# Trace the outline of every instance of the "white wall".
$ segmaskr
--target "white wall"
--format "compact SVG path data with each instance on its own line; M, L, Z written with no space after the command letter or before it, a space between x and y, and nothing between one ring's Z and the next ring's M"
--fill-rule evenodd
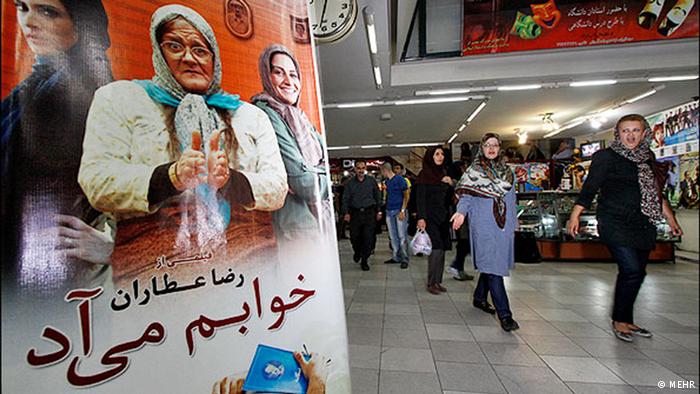
M684 232L684 236L682 238L682 242L678 244L679 249L699 253L699 210L693 210L681 209L676 211L676 216L678 221Z

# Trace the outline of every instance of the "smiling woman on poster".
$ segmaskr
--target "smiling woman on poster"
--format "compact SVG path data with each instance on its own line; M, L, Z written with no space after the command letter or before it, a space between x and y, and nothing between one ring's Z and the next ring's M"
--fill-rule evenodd
M231 220L231 205L237 205L249 210L273 211L282 207L287 189L286 176L273 129L265 113L254 106L239 100L238 96L226 93L221 89L222 68L218 44L210 25L195 10L179 5L167 5L156 10L151 19L150 37L153 51L152 58L155 75L150 81L116 81L98 90L88 117L79 180L93 207L113 215L118 219L117 250L119 246L119 233L130 224L135 228L143 228L148 222L129 222L130 218L150 217L155 230L170 225L161 238L154 233L141 233L140 237L151 238L165 250L191 251L212 250L226 242L225 232ZM141 245L141 251L152 249L149 245Z
M75 286L84 286L104 281L109 271L107 264L113 246L109 229L101 232L87 224L104 225L98 212L91 208L77 181L78 171L87 114L95 90L112 80L111 64L105 53L110 44L107 15L100 0L15 0L17 23L34 58L31 74L12 90L2 102L2 243L3 289L18 286L22 292L49 294ZM30 54L18 53L17 58Z
M273 225L278 241L298 240L304 237L312 237L316 239L323 231L328 232L332 222L331 208L328 189L328 179L325 166L326 161L322 139L299 105L301 89L301 74L297 60L287 48L279 44L273 44L265 49L259 59L259 71L264 90L251 100L269 116L275 132L287 173L289 189L283 208L273 213Z

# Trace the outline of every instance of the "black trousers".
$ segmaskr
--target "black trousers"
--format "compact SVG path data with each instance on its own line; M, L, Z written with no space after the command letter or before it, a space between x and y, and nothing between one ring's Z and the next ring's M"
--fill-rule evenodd
M481 302L487 301L488 292L490 294L499 318L502 319L512 316L508 298L504 284L503 277L495 274L480 273L474 295L474 300Z
M455 259L450 266L460 271L464 271L464 266L466 258L470 250L470 239L458 239L456 243L456 252Z
M635 301L646 275L646 267L650 251L648 250L642 250L630 247L608 244L608 248L612 256L618 264L618 274L615 288L614 303L612 317L613 321L634 324L633 313Z
M363 261L367 261L374 246L376 241L376 209L367 209L363 211L357 210L351 210L350 215L350 236L354 254L359 256Z

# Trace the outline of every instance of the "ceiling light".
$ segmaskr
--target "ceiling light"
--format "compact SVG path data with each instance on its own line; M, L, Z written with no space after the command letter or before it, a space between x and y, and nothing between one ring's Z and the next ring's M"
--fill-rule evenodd
M471 96L458 96L456 97L434 98L419 99L405 100L400 100L393 103L396 105L401 105L422 104L442 103L449 102L455 102L472 100L474 98Z
M380 148L384 145L378 144L375 144L371 145L361 145L360 148L363 149L373 149Z
M331 151L338 150L343 150L350 149L350 146L332 146L334 147L329 146L328 145L327 150Z
M382 83L382 81L381 70L379 66L375 66L373 67L375 83L378 87L381 87Z
M559 125L552 119L553 113L545 113L540 115L542 118L542 129L545 131L553 131L559 128Z
M370 51L373 54L377 54L378 50L377 49L377 43L375 27L373 21L373 17L370 16L372 21L372 23L367 22L366 29L367 27L367 33Z
M651 90L632 98L625 101L626 104L630 104L636 102L652 95L656 93L657 92L656 88Z
M593 127L595 129L600 129L601 125L602 127L602 122L600 122L600 120L594 117L589 120L591 127Z
M471 89L465 88L458 88L457 89L453 89L431 90L420 90L415 92L415 96L432 95L442 95L461 94L465 94L471 92Z
M448 139L447 143L450 144L458 137L459 133L460 132L456 132L449 138L451 139Z
M648 82L656 82L677 81L682 81L698 79L698 75L687 75L683 76L673 76L653 77L648 79Z
M527 141L528 134L527 131L519 129L515 129L517 137L518 137L518 143L521 145L526 143Z
M468 118L467 117L466 123L470 123L484 108L485 107L487 102L486 101L482 101L482 103L472 112Z
M399 144L392 145L390 146L398 148L415 147L436 146L442 145L442 142L429 142L425 143L413 143Z
M502 86L498 87L499 92L500 91L509 91L526 90L530 90L539 89L543 86L539 84L531 84L529 85L520 85Z
M466 124L463 123L459 128L458 131L459 132L463 131L466 127Z
M370 107L374 105L374 103L372 102L355 102L353 103L346 103L338 104L337 103L336 108L359 108Z
M543 136L544 138L548 138L564 131L578 126L582 124L587 120L583 119L582 119L565 125L560 127L557 129Z
M569 86L574 87L600 86L607 85L613 85L617 83L617 81L615 80L609 79L611 80L599 80L581 81L573 82L569 83Z

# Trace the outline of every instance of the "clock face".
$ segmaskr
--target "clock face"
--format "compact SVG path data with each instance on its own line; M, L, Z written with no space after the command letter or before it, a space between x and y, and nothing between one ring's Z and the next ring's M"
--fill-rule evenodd
M317 41L322 42L331 42L336 41L344 37L350 33L355 25L358 11L357 0L309 0L312 32Z

